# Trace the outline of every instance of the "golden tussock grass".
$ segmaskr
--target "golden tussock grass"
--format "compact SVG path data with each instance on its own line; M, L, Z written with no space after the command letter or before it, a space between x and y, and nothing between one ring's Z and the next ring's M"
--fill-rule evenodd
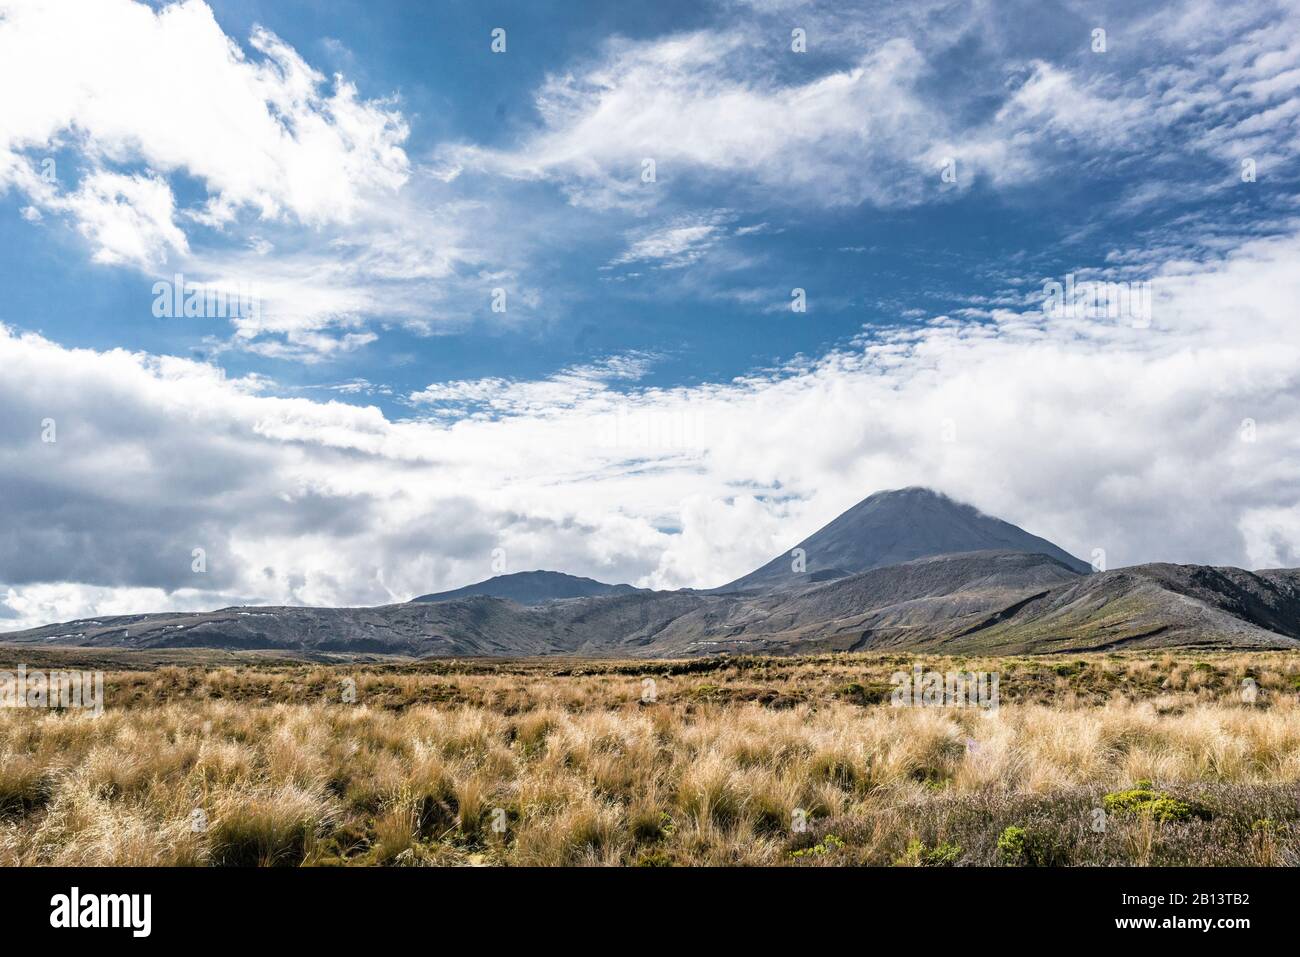
M834 656L689 662L536 662L170 667L112 672L104 715L0 710L0 864L286 865L345 864L670 865L871 864L1300 864L1300 654L1160 654L1040 659L921 658L926 670L998 672L1001 708L890 707L889 674L912 667L908 656ZM1105 794L1139 787L1177 813L1099 813ZM355 703L343 700L345 678L355 684Z

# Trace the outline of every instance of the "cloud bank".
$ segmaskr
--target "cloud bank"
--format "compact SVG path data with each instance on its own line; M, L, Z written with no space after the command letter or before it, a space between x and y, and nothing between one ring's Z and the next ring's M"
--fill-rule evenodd
M436 384L412 401L497 401L491 416L393 421L374 408L267 394L263 381L229 378L209 364L138 354L67 349L34 335L0 334L0 401L9 412L0 435L0 480L7 492L7 520L0 534L0 577L14 626L94 612L104 589L120 589L152 607L217 605L234 602L382 603L488 576L494 549L504 548L510 570L546 567L655 587L715 586L768 559L873 490L912 484L931 485L1052 539L1084 558L1103 548L1112 567L1151 559L1267 566L1300 562L1300 346L1293 329L1300 238L1259 240L1212 264L1167 264L1154 282L1152 324L1001 309L980 324L945 319L887 329L815 361L729 383L613 391L600 383L641 371L626 360L547 383ZM207 553L207 572L192 572L192 549ZM56 442L41 441L48 419L57 425Z

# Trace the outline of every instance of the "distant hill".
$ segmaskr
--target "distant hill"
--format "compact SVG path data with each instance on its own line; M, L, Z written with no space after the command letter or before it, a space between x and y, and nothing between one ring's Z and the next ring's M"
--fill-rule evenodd
M929 557L981 551L1013 551L1047 555L1079 573L1088 573L1091 567L1048 541L930 489L913 487L875 493L845 512L823 528L754 571L719 588L718 592L794 587L816 581ZM794 570L794 549L803 550L804 571Z
M610 585L591 579L553 571L538 570L496 576L490 579L449 591L424 595L411 600L418 603L441 602L476 596L484 596L506 599L524 605L534 605L554 600L589 597L612 594L626 594L638 590L626 584Z
M1152 563L1094 574L1028 602L1011 616L969 637L974 649L999 653L1107 650L1128 647L1173 647L1195 645L1246 647L1300 647L1300 569L1279 569L1253 573L1238 568Z
M638 657L678 657L722 653L775 653L884 650L1011 654L1175 647L1300 648L1300 568L1251 572L1242 569L1156 563L1097 573L1045 540L928 490L907 489L872 496L802 543L809 563L802 575L790 575L787 555L720 590L651 591L541 570L510 575L399 604L369 608L235 607L211 612L107 616L0 635L0 642L54 646L271 650L307 657L345 653L443 657L560 655ZM899 556L946 546L957 551L899 560ZM973 548L992 539L998 548Z
M567 655L635 657L681 657L715 653L775 653L882 650L1009 654L1171 647L1300 648L1300 569L1258 573L1198 566L1146 565L1083 576L1048 556L1016 552L978 552L936 557L874 569L832 581L767 592L634 591L529 605L486 596L365 608L248 607L206 612L103 617L2 635L0 642L91 647L270 649L310 656L327 653L399 654L420 657Z

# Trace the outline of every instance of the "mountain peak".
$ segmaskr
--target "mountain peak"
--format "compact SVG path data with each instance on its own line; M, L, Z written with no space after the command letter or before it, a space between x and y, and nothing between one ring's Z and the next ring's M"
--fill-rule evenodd
M612 585L591 579L548 570L535 570L501 575L453 590L425 595L412 599L416 603L429 603L447 601L477 596L484 596L507 599L523 605L534 605L553 600L612 594L622 594L637 591L632 586L624 584Z
M819 573L853 573L928 557L979 551L1013 551L1048 555L1080 574L1090 571L1089 566L1050 542L928 487L913 486L879 491L862 500L820 530L750 574L721 587L718 591L783 588L818 580Z

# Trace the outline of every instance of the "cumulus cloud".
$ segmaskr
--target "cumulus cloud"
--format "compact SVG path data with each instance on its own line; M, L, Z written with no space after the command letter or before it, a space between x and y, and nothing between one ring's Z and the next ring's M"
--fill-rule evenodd
M98 171L84 178L78 190L64 200L53 200L51 207L67 209L76 216L81 232L93 243L95 261L111 264L126 263L146 267L165 263L169 252L186 252L188 247L185 235L174 223L174 198L168 185L155 177L129 176Z
M1116 208L1126 216L1223 186L1243 157L1256 160L1264 175L1296 155L1300 36L1282 4L1217 20L1222 29L1206 30L1210 8L1191 0L1159 18L1116 10L1110 20L1113 52L1046 59L1028 42L1012 46L981 7L957 12L942 3L840 10L798 8L812 45L806 57L787 51L790 11L764 4L716 10L711 24L691 33L613 40L550 74L535 92L537 125L495 146L459 142L435 148L438 170L415 166L407 155L408 122L397 99L367 98L344 76L327 77L281 38L258 26L246 38L229 37L202 0L155 7L135 0L0 0L0 85L25 91L0 111L0 187L25 193L24 218L47 226L64 217L84 235L94 260L156 273L161 265L217 287L257 286L263 307L255 317L235 317L230 336L208 346L297 361L326 361L369 346L386 323L424 334L475 320L487 299L486 273L505 277L520 308L509 321L541 314L540 262L550 248L593 223L560 222L522 186L510 194L500 179L555 181L577 203L644 213L677 203L658 225L603 218L612 266L679 269L696 264L720 243L722 222L679 207L686 186L726 189L729 206L767 213L773 205L902 207L946 200L980 182L1013 190L1063 168L1097 167L1154 147L1156 161L1191 152L1222 164L1223 178L1162 176L1123 193ZM656 160L657 181L642 182L644 159ZM951 159L957 182L943 183L939 171ZM964 60L963 73L944 72L951 58Z
M359 100L355 87L338 77L331 84L274 34L257 27L249 43L263 58L251 61L222 31L206 4L192 0L155 9L132 0L77 0L55 4L29 0L6 0L0 7L0 86L21 91L0 115L0 155L46 151L66 144L104 163L142 162L159 173L184 172L204 182L210 197L200 213L213 223L229 222L243 206L267 220L289 214L310 225L353 217L368 193L390 192L404 184L410 165L401 145L408 132L399 114L378 103Z
M914 202L935 188L943 143L955 135L942 112L920 95L915 86L927 69L924 57L907 37L888 41L851 66L810 81L790 84L733 73L732 63L761 61L755 39L738 30L706 30L652 41L613 41L599 61L585 69L551 76L538 92L536 104L544 128L513 151L466 147L445 149L444 161L460 168L478 167L523 178L554 177L569 180L574 199L596 205L634 205L649 191L641 176L645 159L655 160L656 181L670 181L684 171L741 173L758 186L790 191L828 206L871 202L886 205ZM965 153L974 168L1002 174L1013 161L997 143L971 140Z
M114 351L70 350L28 333L0 335L0 400L9 411L0 432L0 475L10 519L0 533L0 573L13 623L93 612L110 594L158 595L151 607L251 602L378 603L488 576L492 548L505 547L511 571L543 566L651 586L714 586L768 559L873 490L912 484L932 485L1042 534L1085 558L1101 547L1111 566L1153 560L1272 565L1300 553L1293 505L1300 497L1300 344L1292 330L1300 240L1293 235L1253 243L1212 263L1166 263L1153 279L1152 322L998 307L983 321L946 320L883 330L815 361L729 383L662 389L635 387L638 362L577 371L548 384L463 382L431 386L427 399L498 403L495 414L475 419L391 421L374 408L276 396L264 380L228 378L209 365ZM194 547L208 550L207 577L190 571ZM41 442L41 422L57 422L57 442ZM634 385L623 392L601 387L613 374Z
M415 405L428 408L435 417L489 417L554 414L605 397L610 391L610 382L633 381L644 377L654 358L641 352L608 357L601 361L570 367L543 380L513 380L495 377L434 383L410 395L409 399Z
M1192 0L1160 12L1113 10L1107 18L1111 46L1106 53L1092 53L1087 42L1090 21L1067 3L1050 15L1082 37L1075 51L1051 60L1034 54L1038 42L991 8L919 4L902 11L865 3L833 11L802 5L797 13L760 4L691 33L641 39L613 38L596 56L550 75L534 97L539 126L511 147L444 144L437 159L450 178L472 171L557 182L574 203L643 212L688 183L734 189L728 200L766 207L781 203L830 208L867 204L888 208L947 200L980 182L1011 191L1071 169L1119 165L1143 154L1149 162L1174 165L1189 152L1204 162L1224 164L1222 177L1165 168L1178 187L1147 199L1165 201L1213 190L1237 172L1228 158L1252 157L1269 167L1296 155L1300 45L1291 3L1279 2L1220 19L1215 6ZM784 43L792 21L808 26L810 54L792 55ZM645 160L655 161L655 183L642 179ZM943 182L938 173L951 162L956 181ZM951 60L967 61L957 71L947 69Z
M629 243L625 251L612 261L610 265L623 265L635 263L649 263L659 268L670 269L681 268L695 263L724 236L726 216L716 213L687 215L665 225L635 231L629 238Z
M271 356L311 361L359 348L375 338L360 327L377 316L427 328L459 266L480 261L457 223L467 204L411 190L413 171L404 147L409 127L394 101L364 99L344 76L326 78L285 42L262 27L254 27L245 48L224 32L206 3L194 0L154 8L134 0L72 0L59 4L0 0L0 88L24 91L0 109L0 191L20 189L31 201L24 216L34 222L66 217L85 238L93 261L139 269L149 281L174 270L216 288L258 287L259 315L234 317L232 337L218 348L243 348ZM201 188L199 199L178 203L178 179Z
M245 603L376 604L488 577L494 548L505 548L509 571L543 567L654 587L715 586L769 559L874 490L913 484L933 485L1088 557L1101 548L1110 567L1153 559L1265 566L1296 563L1300 550L1300 344L1294 331L1300 225L1275 213L1264 239L1211 234L1225 223L1187 219L1146 244L1119 246L1079 279L1151 279L1150 319L1038 308L1038 278L1021 275L1012 293L967 297L945 317L903 302L851 344L733 380L667 388L645 384L656 356L627 352L530 381L504 375L436 382L405 396L404 419L200 362L136 352L68 348L49 338L0 326L0 489L0 618L8 628L91 614ZM1275 170L1299 151L1300 31L1275 8L1219 15L1199 0L1158 19L1114 11L1111 54L966 56L963 73L943 74L945 54L958 47L1005 54L979 17L890 12L853 19L800 7L821 59L772 58L769 39L788 34L787 11L758 3L783 30L765 35L728 14L699 32L613 42L548 78L536 94L537 124L514 141L444 147L436 177L406 159L406 122L395 102L366 99L343 77L325 78L279 38L258 28L240 45L198 0L158 8L122 0L60 4L0 0L0 85L28 92L0 110L0 188L19 192L31 229L68 221L100 263L156 273L162 265L219 288L256 287L264 308L231 318L232 337L210 345L299 361L338 358L376 341L378 315L420 332L486 308L491 287L506 287L525 316L553 293L536 280L537 252L597 224L604 242L594 262L679 280L722 258L733 238L797 225L779 207L903 206L944 198L938 164L956 159L959 193L977 179L1008 188L1055 171L1125 163L1146 150L1162 175L1128 181L1107 211L1126 215L1226 187L1244 156ZM502 179L557 183L582 210L524 204ZM325 391L354 397L385 390L357 376ZM704 211L658 206L703 192L712 198ZM1212 174L1174 175L1188 156L1208 162ZM644 158L656 159L656 182L642 181Z

